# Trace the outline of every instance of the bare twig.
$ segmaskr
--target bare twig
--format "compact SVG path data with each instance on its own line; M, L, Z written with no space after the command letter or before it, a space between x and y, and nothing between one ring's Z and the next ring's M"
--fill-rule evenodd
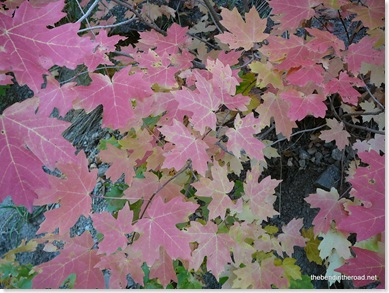
M350 38L347 28L341 15L340 10L338 10L339 19L340 19L343 26L344 27L348 42L348 47L350 44Z
M85 14L82 7L81 6L78 0L76 0L77 5L83 15L83 16L85 19L88 27L90 27L91 26L88 19L87 18L86 19L87 15L90 13L90 11L88 9L88 11L89 13ZM94 35L95 38L96 36L92 30L92 34ZM97 0L92 6L97 2L99 1Z
M359 78L363 81L365 85L364 86L371 97L384 111L385 109L385 108L377 99L371 92L370 90L364 81L362 75L359 75Z
M218 146L223 150L223 151L233 156L235 156L232 152L228 151L226 147L223 145L222 145L220 141L219 141L214 144Z
M218 29L220 33L222 33L227 30L226 29L220 22L219 17L214 9L212 5L209 1L210 0L203 0L207 8L210 13L211 18L214 23Z
M95 29L102 29L113 28L121 25L126 24L133 21L137 19L138 18L134 17L132 18L115 24L107 25L103 25L91 27L86 28L82 29L81 29L77 32L79 33Z
M302 133L315 131L320 129L324 127L325 126L327 125L325 124L322 125L311 129L307 129L299 131L298 131L290 135L290 137L293 137L294 136ZM285 137L282 138L268 145L265 146L271 146L276 144L282 141L288 139Z
M77 22L81 22L89 16L92 11L98 4L100 0L95 0L95 1L90 7L87 11L87 12L84 13L82 9L81 10L83 14L83 15L79 20L78 18ZM78 1L77 2L78 4Z
M189 36L197 39L202 42L203 42L209 46L211 48L215 50L219 49L218 48L212 44L205 40L201 38L194 34L188 33L186 34L189 35Z
M111 0L114 2L129 9L130 11L134 13L139 20L147 26L161 34L165 36L168 34L156 25L154 23L150 23L144 19L144 18L139 12L139 11L130 4L126 2L124 2L120 0Z
M346 113L341 116L343 119L343 117L354 116L358 116L362 115L360 116L367 115L376 115L380 114L384 112L384 110L378 110L380 111L372 112L364 112L360 111L351 113Z
M374 133L379 134L385 135L385 132L383 131L381 131L373 129L363 126L352 124L343 120L343 123L348 126L354 128L363 130Z

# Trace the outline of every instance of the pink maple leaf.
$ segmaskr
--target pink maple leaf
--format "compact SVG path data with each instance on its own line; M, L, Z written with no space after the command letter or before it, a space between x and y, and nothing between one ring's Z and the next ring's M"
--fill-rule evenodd
M60 171L65 175L64 178L50 177L51 188L41 188L37 190L38 198L33 204L40 205L58 203L61 205L58 209L50 210L45 213L46 220L41 225L37 233L48 232L52 232L59 227L59 233L62 235L69 232L69 230L76 222L81 215L88 217L91 209L92 200L90 195L96 183L97 171L88 172L88 164L86 158L79 156L79 164L57 164Z
M384 63L385 54L384 50L377 50L373 48L374 38L366 36L356 44L351 44L348 49L348 50L344 52L345 57L344 58L348 66L348 70L355 75L357 75L361 68L362 62L379 65Z
M79 24L74 23L70 23L50 29L47 26L56 22L67 14L61 12L64 7L64 1L52 2L38 8L34 8L28 1L24 1L15 12L14 18L2 14L0 21L0 43L5 45L0 53L0 58L3 60L0 66L0 70L13 71L19 83L26 84L36 93L40 91L43 81L42 74L47 73L47 70L54 65L63 66L70 68L75 68L78 64L82 63L83 58L92 51L93 45L88 38L82 38L77 35Z
M75 289L89 289L93 288L97 289L101 289L105 288L103 275L100 269L94 268L101 258L97 255L97 250L92 249L94 242L89 233L85 233L80 236L72 238L68 237L64 248L57 257L50 261L39 265L35 267L38 272L41 270L43 271L33 278L33 288L40 289L52 288L57 290L70 274L76 274Z
M242 18L236 7L231 11L225 8L222 8L221 16L223 18L221 22L229 31L215 37L224 43L228 44L231 49L237 49L241 47L245 50L249 50L253 47L254 43L261 42L269 35L264 33L265 28L266 30L267 19L261 19L255 7L253 6L248 13L245 14L245 22Z
M115 50L115 45L121 40L125 39L125 37L115 35L108 37L106 30L100 30L99 34L92 40L94 47L92 51L87 55L84 60L84 64L87 66L89 71L92 72L96 69L99 64L103 64L114 65L109 59L107 53L111 52Z
M321 232L326 233L329 231L332 221L335 221L337 225L347 217L347 215L344 209L344 203L348 200L344 199L339 199L339 194L335 188L331 188L330 192L321 189L317 189L316 194L311 194L304 200L310 204L312 208L320 208L320 210L313 221L315 235L317 235Z
M168 255L163 247L160 247L160 257L154 264L151 268L149 277L150 279L154 278L158 278L162 285L165 287L172 281L177 282L177 276L173 266L173 261L169 255Z
M272 0L268 3L272 9L272 14L276 15L275 20L280 22L278 29L281 31L287 30L293 33L295 29L299 27L302 21L309 19L315 15L314 7L320 4L321 1L315 0L287 0L289 1L281 0Z
M310 65L303 66L300 68L296 70L290 71L292 72L287 75L286 79L290 84L297 85L301 87L303 87L307 85L307 83L312 82L319 85L324 81L324 77L323 76L325 72L322 66L318 64L308 64Z
M341 71L338 79L335 78L329 81L325 86L325 95L333 94L334 93L338 93L341 95L342 99L345 103L348 103L356 106L358 103L358 99L361 95L357 90L352 87L355 86L364 86L363 82L357 78L348 76L347 72Z
M274 210L274 203L277 198L275 195L275 189L281 181L273 179L269 176L263 178L259 184L258 181L260 174L257 168L252 171L248 171L246 181L244 185L244 192L243 199L249 203L250 209L255 219L260 221L267 220L275 215L278 215L278 212Z
M333 48L337 56L341 57L341 51L345 51L345 46L343 41L333 34L332 34L327 31L320 30L316 28L305 28L308 32L311 35L315 37L309 41L306 45L309 48L320 53L326 53L329 48Z
M140 32L140 38L139 42L144 45L147 49L151 48L155 48L156 53L161 56L165 52L168 54L175 54L179 53L179 49L186 49L189 38L186 34L189 29L181 27L178 23L174 23L168 28L166 37L159 33L153 30L146 32Z
M220 99L214 94L212 84L210 83L204 78L199 74L195 72L196 79L196 83L197 91L192 91L186 88L182 90L174 92L176 99L179 103L179 108L184 110L191 111L193 114L191 118L194 128L200 132L200 134L204 134L206 127L208 127L214 130L216 129L216 116L214 112L218 109L220 103Z
M198 246L192 253L192 257L190 258L189 267L198 270L203 262L205 255L207 258L207 269L211 271L214 276L218 279L224 270L226 264L232 261L230 253L234 244L234 242L229 234L216 233L218 229L217 225L210 221L204 226L198 222L191 222L191 226L187 229L187 233L190 237L190 242L197 242Z
M189 130L181 123L176 120L173 120L173 126L164 126L159 130L166 138L170 142L175 144L175 147L170 151L164 154L165 160L162 166L164 168L174 168L178 171L186 164L187 160L191 159L194 169L204 176L206 171L208 168L207 163L210 159L206 151L208 147L206 143L189 132Z
M102 104L104 109L103 123L103 127L109 127L113 129L119 129L125 127L130 119L135 115L131 105L131 99L143 99L151 95L152 91L150 87L150 83L143 79L143 74L139 72L131 75L129 75L127 70L122 70L114 74L112 81L108 76L94 73L90 74L92 81L91 85L87 86L78 87L77 91L80 96L76 103L87 111L91 111L100 104Z
M142 251L144 258L148 265L153 265L160 255L159 252L159 248L163 247L172 259L190 260L190 255L189 236L185 233L177 228L176 224L188 221L188 216L193 213L198 207L198 205L190 202L184 202L181 197L176 197L165 204L160 197L156 197L147 211L147 217L138 220L134 225L134 230L140 233L139 239L134 242L135 249Z
M46 88L41 90L38 95L40 101L39 106L39 112L43 115L48 117L52 112L54 108L57 108L60 116L64 117L67 112L73 108L72 104L76 97L76 94L74 90L76 83L72 82L71 83L67 83L61 86L57 80L53 76L48 76Z
M291 120L287 115L289 111L289 105L287 101L280 97L270 92L266 92L262 97L264 102L255 109L260 114L259 119L260 123L259 126L261 129L270 124L271 118L274 118L277 133L281 133L289 139L292 132L292 129L298 127L294 120Z
M227 138L228 136L227 149L230 150L236 157L240 158L242 155L241 151L244 150L251 158L255 158L258 160L264 160L263 150L265 146L259 139L255 138L254 135L262 130L259 127L259 120L254 117L253 113L249 114L241 120L239 113L238 113L235 118L234 124L235 128L229 128L226 133Z
M305 246L305 244L307 240L302 236L300 231L303 226L303 219L292 219L287 225L282 228L283 233L278 236L278 240L280 241L283 251L285 251L287 255L292 256L292 255L294 251L294 246L306 247Z
M227 194L233 189L234 183L229 181L227 177L227 171L226 166L222 167L216 164L211 168L212 176L213 180L204 177L200 179L200 181L193 183L192 186L196 188L197 192L196 193L197 196L211 197L212 199L208 206L209 214L209 219L214 219L219 216L223 219L225 218L226 209L229 208L233 209L236 206Z
M315 117L319 117L324 118L326 113L327 107L323 102L326 98L325 96L317 94L304 95L303 93L293 89L287 90L289 91L279 93L280 97L284 99L289 102L288 117L292 120L297 120L299 121L303 119L308 115L312 115Z
M93 222L94 226L98 231L104 235L104 239L99 243L99 254L104 253L108 255L113 253L118 249L124 249L127 245L128 240L125 234L131 234L134 230L132 224L133 216L133 212L125 205L123 209L119 211L116 220L109 212L105 212L98 214L95 213L91 215Z
M348 139L350 136L349 132L345 131L343 122L338 122L335 118L331 119L326 119L327 123L327 126L331 127L330 128L330 130L325 130L321 131L320 138L321 139L327 142L330 142L334 140L339 150L343 150L349 143Z
M356 247L352 247L353 251L355 252L356 256L355 258L347 259L344 265L334 270L336 271L349 276L355 277L354 281L353 281L356 287L364 286L375 281L380 281L380 284L376 287L379 289L385 289L385 259L384 255L376 252ZM367 276L371 277L375 277L378 279L369 280ZM356 277L360 277L359 279Z

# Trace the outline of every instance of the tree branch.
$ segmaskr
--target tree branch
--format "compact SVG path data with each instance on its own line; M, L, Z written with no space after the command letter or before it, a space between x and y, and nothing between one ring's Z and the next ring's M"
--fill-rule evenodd
M153 23L151 23L147 22L141 14L130 4L126 2L124 2L120 0L111 0L114 2L122 6L127 8L136 15L137 18L143 23L150 28L165 36L168 34Z

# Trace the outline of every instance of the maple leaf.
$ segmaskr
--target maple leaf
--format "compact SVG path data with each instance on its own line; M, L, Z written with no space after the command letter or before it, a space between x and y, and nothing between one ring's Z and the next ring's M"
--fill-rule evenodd
M246 289L246 288L257 289L270 289L273 285L280 289L288 287L288 281L284 274L284 268L274 265L274 257L272 257L262 260L261 265L257 262L251 263L242 268L238 268L232 272L237 276L233 283L233 288Z
M102 253L111 254L119 248L123 249L127 244L128 240L125 234L130 234L133 230L132 222L133 218L133 212L128 209L125 205L124 208L118 212L117 220L109 212L105 212L98 214L94 213L91 217L93 221L94 226L98 231L104 235L104 239L99 244L99 254Z
M259 125L260 129L264 128L265 126L270 124L271 118L274 118L276 127L276 132L282 134L289 139L292 132L292 129L297 127L297 124L286 116L289 110L289 104L283 99L281 97L270 92L268 92L261 96L264 102L256 108L256 112L260 113L259 119L260 123Z
M196 81L196 86L198 91L192 91L186 88L182 90L174 92L176 99L179 103L179 108L184 110L191 111L193 114L191 118L194 128L200 132L200 134L204 134L206 126L214 130L216 129L216 116L214 112L218 109L220 103L220 99L214 94L212 85L206 79L196 72L195 71Z
M335 143L339 150L343 150L349 143L348 139L350 136L349 132L345 131L343 122L339 122L334 118L331 119L326 119L327 123L327 125L332 129L328 130L325 130L321 131L321 133L319 137L326 142L330 142L334 140L335 140Z
M0 126L1 130L0 141L0 160L2 167L0 170L0 182L3 188L1 200L10 194L15 204L24 204L30 211L32 208L32 202L36 195L36 189L42 187L48 186L47 175L42 171L42 166L45 165L49 168L54 168L56 162L76 162L77 158L74 154L74 149L71 144L62 137L61 133L70 125L66 122L46 117L41 114L35 114L39 101L36 97L26 100L21 103L17 103L6 109L0 117Z
M92 81L91 85L87 86L80 86L77 90L79 97L76 103L89 112L102 103L104 109L103 122L103 127L109 127L113 129L119 129L125 127L134 114L130 101L132 99L142 99L151 95L152 91L148 82L143 79L143 74L139 72L128 76L128 70L122 70L114 74L112 81L108 76L94 73L90 74Z
M36 94L40 91L43 81L42 74L47 73L47 70L54 65L63 66L70 68L75 68L78 64L82 63L83 58L92 51L93 45L88 38L80 38L77 34L80 24L70 23L50 29L46 26L54 24L67 14L60 11L64 8L64 1L51 2L41 7L35 8L29 1L24 1L16 11L14 17L3 15L0 20L0 43L4 45L0 53L0 58L5 61L1 63L0 70L13 71L19 84L27 84Z
M109 58L106 54L115 50L115 45L121 40L126 38L118 35L113 35L108 37L108 33L107 30L100 30L98 35L94 37L92 41L94 45L93 49L86 55L84 59L84 63L88 68L89 71L92 72L96 69L99 64L115 65L109 60Z
M343 101L352 105L358 105L358 99L361 95L357 90L352 87L355 86L363 86L364 84L360 79L348 76L348 75L345 71L341 71L339 75L339 79L334 78L328 82L325 86L325 95L327 95L335 93L339 93L341 96Z
M211 271L214 276L218 279L224 270L224 266L231 261L230 251L234 244L234 242L228 234L217 233L218 228L217 225L210 221L204 226L198 222L194 222L192 221L187 233L190 236L191 242L197 242L198 246L192 253L188 266L196 271L200 268L205 256L207 257L207 269Z
M290 54L299 55L301 54L295 54L295 52L300 52L306 46L303 39L292 34L287 38L289 39L278 36L270 35L267 39L269 44L261 48L261 52L267 57L269 62L279 63L287 59L295 59L287 57L295 57ZM306 51L308 51L306 47Z
M146 45L147 49L157 47L153 50L160 56L165 52L168 54L175 54L179 53L179 49L186 49L188 40L187 33L188 29L181 27L178 23L174 23L168 28L166 37L159 33L153 30L146 32L140 32L140 38L142 38L138 41L142 44Z
M132 246L128 246L122 251L117 251L113 254L104 256L100 256L100 261L94 267L102 270L109 269L111 274L109 280L109 289L125 289L128 283L127 276L129 273L132 279L137 283L144 285L144 273L142 269L142 266L144 262L141 252L134 250Z
M94 242L89 233L83 233L81 236L72 238L67 237L65 247L57 257L50 261L39 265L34 268L37 272L41 271L33 280L33 288L40 289L50 288L54 289L58 289L65 280L70 274L76 274L74 289L90 289L92 288L101 289L105 288L103 275L100 269L94 268L101 258L96 254L97 250L92 249Z
M346 8L349 11L357 14L353 20L354 21L362 21L363 25L367 27L371 30L380 27L384 27L385 9L385 3L381 1L377 0L367 0L361 5L357 5Z
M162 285L165 287L172 281L177 282L177 276L175 270L173 266L173 261L169 255L168 255L163 247L160 247L160 257L154 264L151 268L150 270L149 279L158 278Z
M308 115L312 115L317 118L319 117L324 118L326 113L327 107L324 102L326 98L325 96L317 94L304 95L303 93L293 89L289 89L291 90L279 93L280 97L289 102L288 117L292 120L296 120L300 121Z
M105 162L110 163L110 167L105 174L107 178L110 178L113 182L119 179L124 172L126 183L131 185L133 178L135 175L135 171L134 169L135 165L135 161L130 155L127 150L118 148L110 144L107 144L107 150L101 150L99 155L101 159Z
M281 31L281 32L287 30L293 33L295 29L299 27L302 21L309 19L315 15L314 7L320 4L321 1L315 0L291 0L287 1L281 0L272 0L268 3L272 9L272 14L277 15L274 19L280 23L277 29Z
M325 72L322 66L317 64L311 64L303 66L302 67L296 70L292 70L289 74L288 72L286 79L290 84L295 85L302 87L306 86L309 82L313 82L316 84L320 85L324 81L324 77L323 76Z
M310 204L312 208L320 208L320 210L313 221L315 235L317 235L321 232L326 233L329 231L332 221L334 221L338 224L347 217L346 213L343 206L347 202L351 202L343 198L339 200L339 195L336 189L332 187L330 192L321 189L317 189L315 194L310 194L307 198L303 199Z
M179 171L186 163L188 159L191 159L194 169L204 176L207 169L208 169L207 162L210 161L209 157L206 151L208 147L204 141L193 136L183 124L174 119L172 126L164 126L159 130L166 138L169 141L175 144L175 147L171 151L164 153L165 159L162 168L174 168Z
M235 118L234 124L235 128L229 128L226 133L226 135L228 138L227 149L231 151L236 157L241 158L242 154L241 150L245 150L248 155L252 158L256 158L258 160L264 160L263 150L265 146L259 139L255 138L254 134L258 133L262 130L258 128L259 120L254 117L253 113L248 114L247 116L242 119L240 118L240 114L238 113Z
M198 206L199 205L189 202L184 202L180 197L176 197L166 203L163 202L162 198L156 196L147 211L147 218L139 219L134 225L134 230L140 233L140 238L134 242L135 249L142 251L145 261L152 266L159 257L159 247L163 247L172 259L176 259L180 258L184 260L190 259L190 251L189 242L190 240L187 234L177 228L175 224L187 221L190 214L194 213Z
M226 28L231 32L225 32L222 34L216 36L220 41L229 45L230 49L237 49L241 47L247 51L251 49L256 42L261 42L266 39L268 35L264 33L265 28L266 30L267 19L261 19L255 6L253 6L248 13L245 14L245 22L242 18L236 7L231 11L223 7L221 14L222 18L221 22L225 28Z
M374 40L370 37L366 36L356 44L351 44L348 49L348 50L344 52L344 59L348 66L348 70L356 76L359 72L364 61L365 63L379 65L384 63L384 59L385 55L383 50L377 50L373 48Z
M260 62L256 61L258 62L253 62L249 65L249 69L250 67L251 71L258 74L257 79L257 84L256 82L257 87L264 88L269 84L278 89L282 89L284 87L281 74L278 70L274 68L272 64L270 62L264 63Z
M52 232L59 227L59 234L68 233L70 228L73 226L81 215L88 217L91 207L92 201L90 194L93 190L96 183L97 170L88 171L88 163L86 158L79 156L79 164L69 164L59 163L57 166L63 174L65 174L66 178L58 178L53 176L49 177L51 188L41 188L37 190L38 198L33 204L40 205L56 203L60 203L60 208L54 210L50 210L45 213L46 220L41 225L37 233L48 232Z
M208 206L209 214L209 219L214 219L219 216L223 219L225 218L226 209L228 208L232 209L236 206L227 194L233 189L234 183L229 181L227 177L228 172L226 166L222 167L216 163L211 169L212 176L213 180L204 177L200 179L200 181L194 183L191 185L197 189L196 195L199 196L211 197L212 200Z
M352 247L357 257L353 258L347 259L345 264L341 267L335 270L349 276L360 277L360 279L355 278L353 281L356 287L364 286L375 281L379 280L380 282L379 286L377 286L378 289L385 288L385 259L383 254L377 253L369 250L363 249L356 247ZM370 280L366 276L374 278Z
M249 203L251 213L254 215L254 219L263 220L267 221L265 220L279 214L274 210L273 205L277 198L274 194L275 193L275 189L279 184L282 181L273 179L269 176L265 177L258 185L258 181L260 174L258 168L256 168L251 171L248 171L247 174L246 182L244 185L244 192L243 199Z
M351 243L346 239L349 235L333 229L331 229L326 233L320 233L320 237L323 238L318 247L320 251L320 255L321 259L325 259L333 254L334 250L341 258L347 259L352 256L350 251Z
M74 88L76 84L72 82L64 84L61 86L57 80L52 76L46 77L47 83L46 88L40 91L38 95L40 101L39 106L38 112L47 117L51 114L54 108L57 108L60 116L64 117L67 112L73 108L72 104L74 99L76 98L76 93L74 92Z
M305 30L311 35L315 37L309 41L306 45L309 48L320 53L326 53L328 49L332 47L337 55L340 57L341 55L341 51L345 51L345 46L343 41L333 34L332 34L327 31L320 30L316 28L305 28Z
M152 84L156 83L164 88L171 88L177 86L177 81L175 77L175 73L180 70L171 64L170 55L165 52L161 56L152 50L150 48L147 54L142 53L138 53L135 58L139 63L139 67L148 69L146 74L145 72L144 78Z
M322 260L319 255L320 253L318 249L319 244L320 246L320 241L317 236L315 236L313 231L313 227L312 227L307 230L303 228L302 231L302 236L309 240L307 242L304 248L304 250L306 253L307 257L309 261L314 262L319 265L322 265Z
M297 260L293 258L285 258L282 262L282 267L284 268L285 274L285 275L294 280L302 280L301 272L301 268L297 265L295 265L295 263Z
M303 247L305 246L306 240L300 233L300 229L302 228L303 224L303 219L292 219L287 225L282 227L283 234L278 235L278 238L281 244L283 251L285 251L287 255L291 256L292 255L294 250L294 246L298 246Z

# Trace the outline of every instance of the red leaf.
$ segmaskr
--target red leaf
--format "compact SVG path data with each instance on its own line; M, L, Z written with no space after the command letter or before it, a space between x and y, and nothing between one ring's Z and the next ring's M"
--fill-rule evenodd
M339 194L335 188L331 188L330 192L325 191L321 189L317 189L316 194L311 194L304 200L311 205L312 208L320 208L320 210L313 221L315 235L317 235L321 232L323 233L327 233L331 226L332 221L335 221L337 225L347 217L343 204L349 200L343 199L339 199Z
M327 107L323 102L326 98L325 96L317 94L304 95L303 93L293 89L288 90L288 91L280 93L280 97L289 102L289 106L288 117L292 120L296 120L300 121L308 115L312 115L315 117L319 117L324 118L326 113Z
M152 95L150 84L143 79L143 74L139 72L128 76L128 70L122 70L114 74L112 81L108 76L94 73L90 74L92 81L91 85L87 86L78 87L77 90L80 96L77 103L88 112L92 110L102 103L104 110L103 123L103 127L109 127L113 129L120 129L125 127L129 121L134 115L130 100L133 99L142 99Z
M265 101L255 110L260 114L259 119L260 123L259 125L261 129L270 124L271 118L274 118L276 127L276 132L282 134L289 139L292 132L292 129L298 127L294 120L289 119L287 116L289 109L289 105L285 100L278 96L270 92L268 92L261 96Z
M36 189L43 187L48 186L47 175L42 171L42 166L45 165L49 168L53 168L57 161L62 162L76 162L77 158L74 154L74 147L60 135L67 127L69 123L46 117L39 114L35 114L38 104L38 98L32 98L21 103L17 103L6 109L0 117L0 125L1 129L0 142L0 160L2 168L0 168L0 182L3 187L1 200L10 194L15 204L23 204L30 210L32 207L32 202L36 196Z
M92 200L90 194L93 190L96 183L97 170L88 171L88 163L85 157L81 154L78 158L78 164L59 164L57 166L66 177L64 178L50 177L51 188L41 188L37 190L39 197L33 204L40 205L55 203L60 203L60 208L47 211L45 214L46 219L41 225L37 233L48 232L52 232L59 227L59 233L62 234L68 233L70 228L73 226L81 215L88 217L91 209Z
M207 256L207 269L211 271L214 276L218 279L224 270L225 265L231 261L230 251L234 245L234 240L227 234L216 233L218 229L217 225L210 221L204 226L197 222L191 222L191 226L188 230L188 234L191 238L191 242L197 242L198 246L192 253L192 258L190 258L189 266L196 271L200 268L205 256Z
M349 181L352 185L353 188L351 194L358 199L362 200L363 206L348 206L349 216L341 222L338 226L339 229L357 234L357 241L361 241L367 239L384 231L385 229L385 157L380 155L374 151L362 152L358 154L362 161L369 164L369 167L358 167L353 177Z
M104 235L104 239L99 244L99 254L104 253L108 255L114 253L119 248L124 249L127 245L128 240L125 234L131 234L134 230L132 224L133 216L133 212L126 206L118 212L117 220L110 213L106 212L98 214L95 213L91 215L93 222L94 226L98 231Z
M348 49L345 53L344 59L348 66L348 70L356 76L359 72L363 61L364 62L370 64L375 64L377 65L384 64L385 54L384 50L377 50L373 48L374 40L373 38L366 36L356 44L351 44Z
M315 0L287 0L289 1L281 0L271 0L269 3L272 9L272 14L275 14L274 20L280 23L278 29L281 31L289 30L287 31L293 32L299 27L303 20L307 20L314 16L315 12L314 7L320 4L321 1Z
M35 267L36 271L43 270L33 280L33 288L40 289L48 288L57 289L65 280L70 274L76 274L75 289L101 289L105 288L103 275L100 269L94 267L99 262L100 258L96 253L98 251L92 249L94 242L89 233L85 233L80 236L72 238L67 238L65 248L61 250L60 255L48 262L42 264Z
M342 99L345 103L348 103L356 106L358 103L358 99L361 95L357 90L352 87L355 86L363 86L364 84L360 79L348 76L348 75L345 71L341 71L339 75L339 79L334 78L325 85L325 95L333 94L334 93L338 93L341 95Z
M162 285L165 287L172 281L177 282L177 276L174 269L173 265L173 261L163 248L164 247L160 247L160 257L154 264L151 268L149 277L150 279L157 278L158 278Z
M278 235L278 240L280 241L283 251L285 251L287 255L292 256L292 255L294 251L294 246L306 247L305 246L305 244L307 240L302 236L300 230L303 226L303 219L292 219L287 225L282 227L283 234Z
M212 176L213 180L206 178L202 177L199 181L192 184L197 190L196 195L203 197L210 197L213 199L208 206L209 214L209 219L214 219L219 216L223 219L225 218L226 209L228 208L233 209L236 205L230 198L227 194L233 189L234 183L229 181L227 177L228 172L227 171L226 166L222 167L216 164L211 168Z
M80 38L77 34L80 25L71 23L50 29L47 26L56 22L67 15L61 11L64 7L64 1L51 2L39 8L34 8L28 1L24 1L16 11L13 18L2 14L0 21L0 43L5 45L3 49L0 53L0 58L5 61L0 65L0 70L13 71L19 83L26 84L36 93L40 91L43 81L42 74L47 73L47 70L54 65L63 66L70 68L75 68L78 64L82 63L83 58L92 51L93 45L88 38Z
M221 16L223 18L221 22L230 32L225 32L222 34L216 36L219 40L229 45L230 49L237 49L241 47L247 51L253 47L254 43L261 42L269 35L264 33L265 28L266 30L267 19L261 19L255 7L253 6L248 13L245 14L245 22L242 18L236 7L231 11L225 8L222 8Z
M356 278L353 281L355 286L359 287L367 285L378 280L382 283L376 289L385 289L385 260L384 255L371 251L355 247L352 248L356 255L356 257L351 259L346 260L345 264L339 268L334 270L341 273ZM368 279L370 276L371 280ZM358 280L357 278L361 278Z
M341 55L341 51L345 51L345 46L343 41L341 40L336 36L327 31L320 30L315 28L305 28L305 30L307 30L309 34L316 37L312 39L305 45L309 48L314 51L316 51L320 53L326 53L329 48L333 48L336 54L340 57Z
M147 211L148 218L139 219L134 225L135 230L141 234L140 238L134 242L135 249L143 252L144 259L148 265L153 265L160 255L158 249L162 246L173 260L180 258L184 260L190 259L189 236L177 228L176 224L188 221L188 215L193 214L199 205L189 202L185 202L179 197L175 197L167 203L164 203L160 197L156 197Z
M207 163L210 159L206 151L208 147L206 143L200 139L194 137L184 125L176 120L173 120L173 126L164 126L159 130L166 138L169 141L175 144L175 147L171 151L164 153L165 159L162 167L167 168L175 168L177 171L184 167L188 159L192 159L193 168L205 177L205 173L208 168Z
M258 133L262 130L258 127L259 123L259 119L254 118L253 112L249 114L241 120L239 112L235 118L234 125L236 129L230 128L227 130L226 135L228 137L227 148L229 150L237 157L240 158L242 155L241 151L245 150L248 155L252 158L259 160L264 160L263 150L265 146L259 139L255 138L254 134Z

